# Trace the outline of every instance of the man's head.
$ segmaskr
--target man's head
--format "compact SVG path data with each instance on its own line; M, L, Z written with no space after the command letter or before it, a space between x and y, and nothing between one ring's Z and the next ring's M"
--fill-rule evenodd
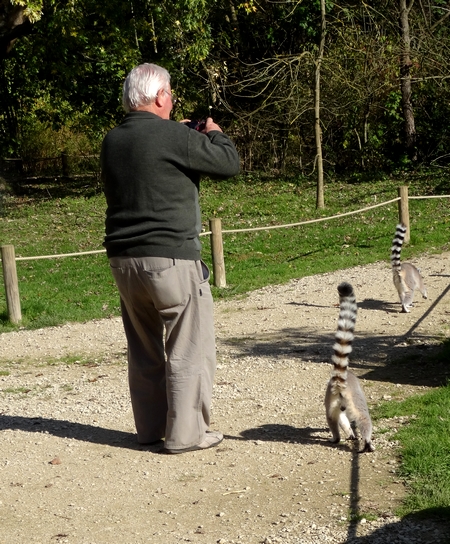
M172 94L170 84L170 75L166 69L154 64L145 63L133 68L128 75L123 86L123 91L122 104L126 112L135 111L149 111L158 115L163 118L168 119L173 106L172 99Z

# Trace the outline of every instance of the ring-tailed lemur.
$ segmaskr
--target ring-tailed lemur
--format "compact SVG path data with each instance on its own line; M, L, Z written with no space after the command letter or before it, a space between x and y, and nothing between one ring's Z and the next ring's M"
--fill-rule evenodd
M402 306L402 312L409 312L412 305L415 288L419 289L422 294L423 298L427 298L427 291L419 270L412 263L401 263L400 259L401 251L406 231L406 226L402 224L397 224L396 231L393 241L391 251L391 260L394 284L398 292Z
M348 368L348 356L351 352L357 312L356 300L353 288L349 283L343 282L338 287L340 302L340 310L332 360L334 368L326 390L325 402L327 421L333 436L331 441L335 443L340 442L340 426L346 434L348 440L356 438L350 422L355 423L364 441L364 446L360 453L374 451L371 438L372 432L372 424L364 394L358 379Z

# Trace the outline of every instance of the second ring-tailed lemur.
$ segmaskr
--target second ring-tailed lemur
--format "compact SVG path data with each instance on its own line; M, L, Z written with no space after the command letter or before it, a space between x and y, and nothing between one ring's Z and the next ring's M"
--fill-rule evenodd
M349 283L343 282L338 287L340 299L340 310L332 360L334 368L326 390L325 402L327 422L332 433L332 442L336 443L340 441L340 426L346 434L347 439L356 439L355 435L350 422L355 424L361 434L364 444L360 453L375 451L372 442L372 424L364 393L357 377L348 368L348 356L351 352L357 312L356 300L353 288Z
M422 294L423 298L427 298L427 291L422 277L419 270L412 263L401 263L400 259L401 251L406 232L406 226L400 223L397 226L391 249L391 263L392 267L394 284L398 292L402 306L402 312L409 312L412 305L415 289L419 289Z

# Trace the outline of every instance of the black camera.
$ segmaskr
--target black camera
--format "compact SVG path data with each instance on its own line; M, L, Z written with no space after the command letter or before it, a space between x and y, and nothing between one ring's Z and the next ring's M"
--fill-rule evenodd
M203 131L206 125L206 121L202 120L201 121L197 120L194 120L190 121L183 123L190 128L196 130L200 132Z

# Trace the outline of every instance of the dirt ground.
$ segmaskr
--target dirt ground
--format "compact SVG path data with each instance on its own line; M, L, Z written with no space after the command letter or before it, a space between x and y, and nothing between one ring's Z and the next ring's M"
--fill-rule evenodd
M450 525L414 517L402 520L393 515L406 490L397 474L398 450L394 431L408 421L403 418L376 422L374 432L375 453L357 455L357 443L330 444L323 403L338 312L337 286L342 280L353 284L358 302L357 334L349 364L360 377L370 406L386 399L400 399L442 384L450 374L450 365L434 366L422 364L422 359L436 349L439 339L450 336L450 253L413 260L422 270L430 297L424 301L418 293L411 314L401 313L388 262L294 280L284 286L272 286L251 293L246 299L215 302L218 364L214 393L212 429L223 431L225 438L220 446L206 451L170 456L158 453L160 446L140 447L136 442L127 386L126 345L120 318L32 331L0 334L0 544L58 543L83 544L123 543L268 544L277 543L436 543L449 541Z

